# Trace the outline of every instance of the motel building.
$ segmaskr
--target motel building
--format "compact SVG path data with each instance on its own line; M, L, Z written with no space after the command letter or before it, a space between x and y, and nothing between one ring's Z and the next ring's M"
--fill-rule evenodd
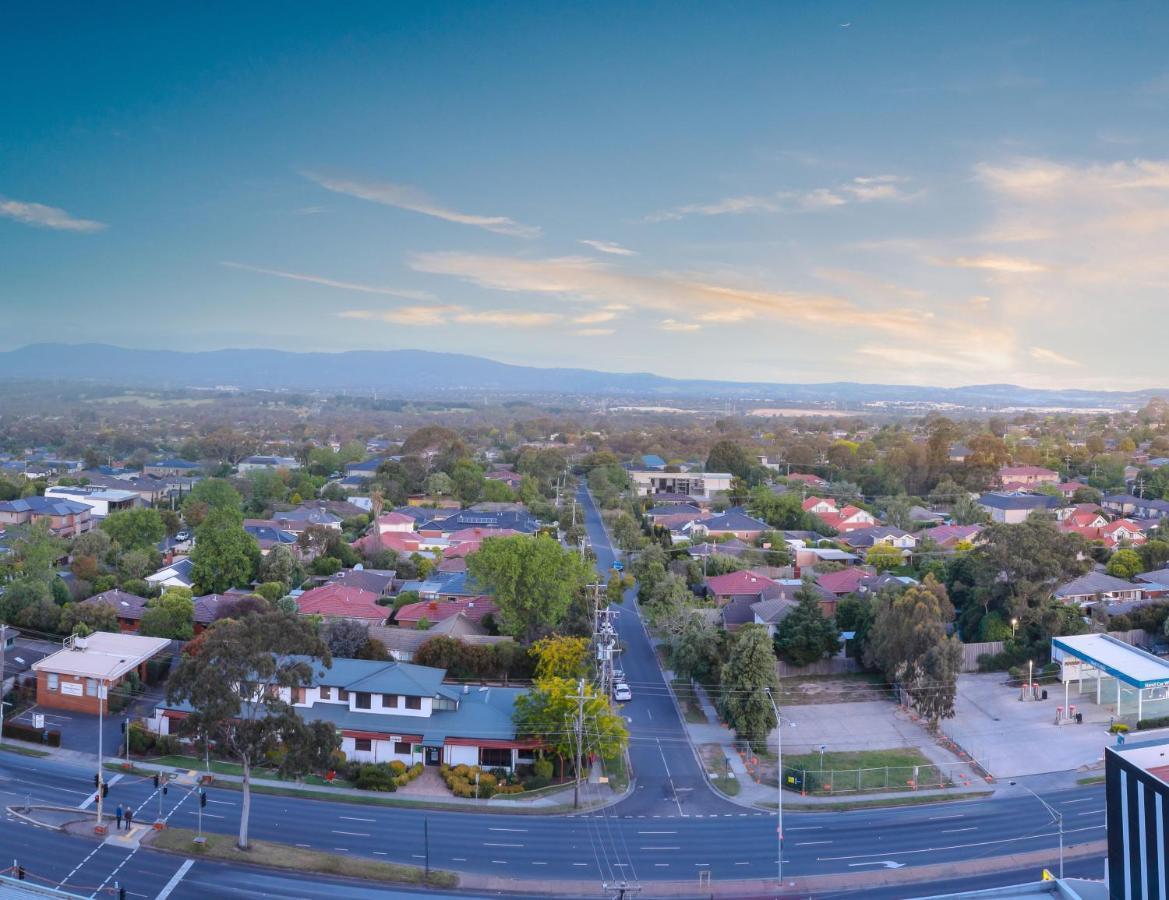
M170 639L117 633L97 632L88 636L73 636L65 640L63 649L32 664L36 677L38 706L96 715L109 713L108 697L110 691L115 691L132 670L145 682L147 661L168 649Z

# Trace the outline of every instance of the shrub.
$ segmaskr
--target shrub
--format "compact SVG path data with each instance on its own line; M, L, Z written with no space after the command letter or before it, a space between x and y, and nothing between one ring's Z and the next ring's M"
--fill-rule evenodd
M1121 734L1126 733L1130 730L1128 725L1121 723L1113 723L1110 727L1109 732L1113 734Z
M26 741L46 744L53 747L60 747L60 731L39 730L31 726L5 720L3 727L3 736Z
M177 737L166 735L156 737L154 749L158 755L163 756L176 755L180 750L180 742Z
M409 768L408 773L411 779L419 777L423 772L425 768L423 762L416 762Z
M394 760L389 763L390 769L395 776L401 776L406 770L406 764L398 760Z
M501 785L496 789L496 794L516 794L524 791L525 789L522 784L507 784Z
M355 778L351 779L358 789L385 792L394 792L398 786L389 766L385 764L366 763L359 765Z
M535 777L540 779L551 780L553 773L553 764L551 760L542 758L536 760L533 766L533 772Z
M153 750L156 742L157 736L136 723L132 723L129 727L129 740L130 752L137 755L144 755Z
M1161 716L1152 718L1142 719L1137 724L1137 730L1146 730L1169 727L1169 716Z

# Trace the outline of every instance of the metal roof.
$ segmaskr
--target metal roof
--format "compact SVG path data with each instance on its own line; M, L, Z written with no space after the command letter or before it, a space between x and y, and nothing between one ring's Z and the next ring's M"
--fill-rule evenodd
M1145 651L1105 634L1088 634L1052 638L1053 656L1057 661L1063 657L1056 650L1079 659L1133 687L1144 688L1157 684L1169 684L1169 662Z

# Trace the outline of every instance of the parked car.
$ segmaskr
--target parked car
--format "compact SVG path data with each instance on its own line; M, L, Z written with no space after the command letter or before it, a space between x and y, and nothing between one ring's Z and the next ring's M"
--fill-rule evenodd
M616 683L613 689L613 699L618 702L626 702L631 701L632 697L631 691L628 685L624 683Z
M190 531L186 530L181 530L175 534L175 540L178 542L184 542L190 540L191 536Z

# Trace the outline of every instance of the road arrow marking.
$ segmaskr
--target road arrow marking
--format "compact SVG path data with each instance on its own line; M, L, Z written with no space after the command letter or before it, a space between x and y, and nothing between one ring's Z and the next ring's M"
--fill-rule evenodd
M905 864L889 860L885 860L883 861L864 862L856 863L849 863L850 867L853 867L869 865L878 865L890 869L895 869L903 867Z

